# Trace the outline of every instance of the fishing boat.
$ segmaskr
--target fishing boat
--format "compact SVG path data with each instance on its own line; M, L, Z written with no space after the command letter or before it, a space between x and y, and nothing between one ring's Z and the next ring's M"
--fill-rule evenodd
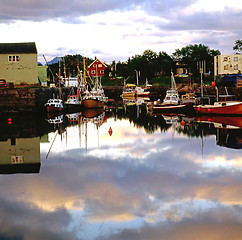
M50 99L45 103L46 109L47 107L47 112L59 112L63 111L64 108L63 101L62 99L52 98L54 99Z
M108 100L109 99L105 96L104 91L101 84L101 80L100 80L97 75L95 81L94 85L90 91L89 91L86 79L86 74L85 76L86 71L85 64L85 59L83 59L84 69L84 76L85 90L82 95L82 100L81 102L83 107L86 108L100 108L104 107Z
M189 92L187 93L182 95L181 98L181 103L186 105L190 105L192 106L194 105L196 101L196 97L194 92Z
M68 97L66 101L65 100L65 105L68 111L69 110L75 110L81 107L81 102L78 97L78 95L68 95Z
M135 94L139 97L148 97L150 93L150 91L147 91L143 88L139 86L136 86L135 90Z
M199 104L194 106L195 112L198 114L207 114L230 115L242 115L242 102L240 101L233 100L235 96L233 95L229 95L226 89L226 95L218 95L218 90L216 86L217 94L217 100L212 104L213 103L207 104Z
M173 74L173 72L171 72L171 89L167 90L166 93L164 100L160 103L154 103L153 107L152 105L152 110L155 112L174 113L178 113L186 111L187 107L187 105L185 104L181 104L180 98L176 87L176 83Z
M216 102L212 105L207 104L205 105L200 105L194 106L195 112L198 114L218 114L225 115L223 114L236 115L242 115L242 102L233 101L230 102Z
M136 91L135 93L136 85L134 84L125 84L123 88L123 89L121 97L124 98L131 98L136 96Z
M139 85L139 77L138 77L140 73L140 72L136 70L136 80L137 86L135 88L135 93L137 97L145 97L149 96L150 92L151 91L147 91L149 90L143 88L140 86ZM148 81L145 82L148 84Z
M85 108L99 108L104 107L106 102L107 102L107 97L105 97L104 91L101 85L95 85L91 91L87 91L89 90L87 89L83 97L82 102L82 106Z

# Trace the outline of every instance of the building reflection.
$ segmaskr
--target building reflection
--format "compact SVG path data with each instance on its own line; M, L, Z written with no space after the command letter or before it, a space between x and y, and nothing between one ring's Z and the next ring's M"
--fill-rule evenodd
M31 138L13 138L6 141L0 141L0 174L4 174L27 173L39 173L40 169L40 137L35 137Z
M90 109L82 112L65 114L54 116L33 115L17 116L13 115L9 116L1 116L0 121L0 174L27 173L39 173L41 165L40 152L40 142L48 142L48 133L55 132L58 134L63 134L69 126L79 125L79 136L83 132L86 144L85 147L87 150L88 124L96 125L97 133L100 126L105 122L107 118L122 119L128 119L138 128L144 128L146 132L151 134L157 131L165 131L172 127L179 133L183 133L189 137L202 137L210 135L216 136L216 143L218 146L236 149L242 149L242 117L206 116L189 116L179 115L165 116L161 115L157 116L152 116L147 113L145 103L142 102L137 109L137 104L132 104L128 107L125 105L103 109Z
M34 114L36 115L30 114L21 115L13 114L10 115L6 114L2 114L0 120L0 174L32 173L39 173L41 165L40 154L40 144L41 138L49 132L53 131L53 127L45 121L42 115Z

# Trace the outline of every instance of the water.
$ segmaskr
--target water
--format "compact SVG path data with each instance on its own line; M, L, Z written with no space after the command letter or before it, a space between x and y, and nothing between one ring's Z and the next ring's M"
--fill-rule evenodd
M181 116L149 116L144 105L132 105L116 106L104 112L99 112L99 118L92 118L96 113L88 112L49 118L42 116L2 116L0 120L1 125L0 160L0 239L164 239L168 240L189 239L242 239L242 213L241 200L242 176L241 172L242 162L242 129L234 127L230 130L227 122L232 119L224 118L228 126L210 122L217 119L197 119ZM238 125L242 123L241 118L235 118Z

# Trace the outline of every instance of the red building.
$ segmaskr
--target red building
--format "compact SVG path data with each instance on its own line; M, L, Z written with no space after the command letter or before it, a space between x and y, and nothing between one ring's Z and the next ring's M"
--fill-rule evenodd
M88 66L87 70L89 75L95 77L103 77L104 75L105 70L107 66L102 62L98 59L97 58Z

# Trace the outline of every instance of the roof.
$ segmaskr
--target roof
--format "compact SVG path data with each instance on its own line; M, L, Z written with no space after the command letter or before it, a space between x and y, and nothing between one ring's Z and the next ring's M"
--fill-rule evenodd
M37 51L35 42L27 42L25 43L0 43L0 54L12 54L29 53L36 53L37 55Z
M94 63L99 62L106 67L107 67L105 63L104 63L98 59L97 58L88 66L88 70Z

